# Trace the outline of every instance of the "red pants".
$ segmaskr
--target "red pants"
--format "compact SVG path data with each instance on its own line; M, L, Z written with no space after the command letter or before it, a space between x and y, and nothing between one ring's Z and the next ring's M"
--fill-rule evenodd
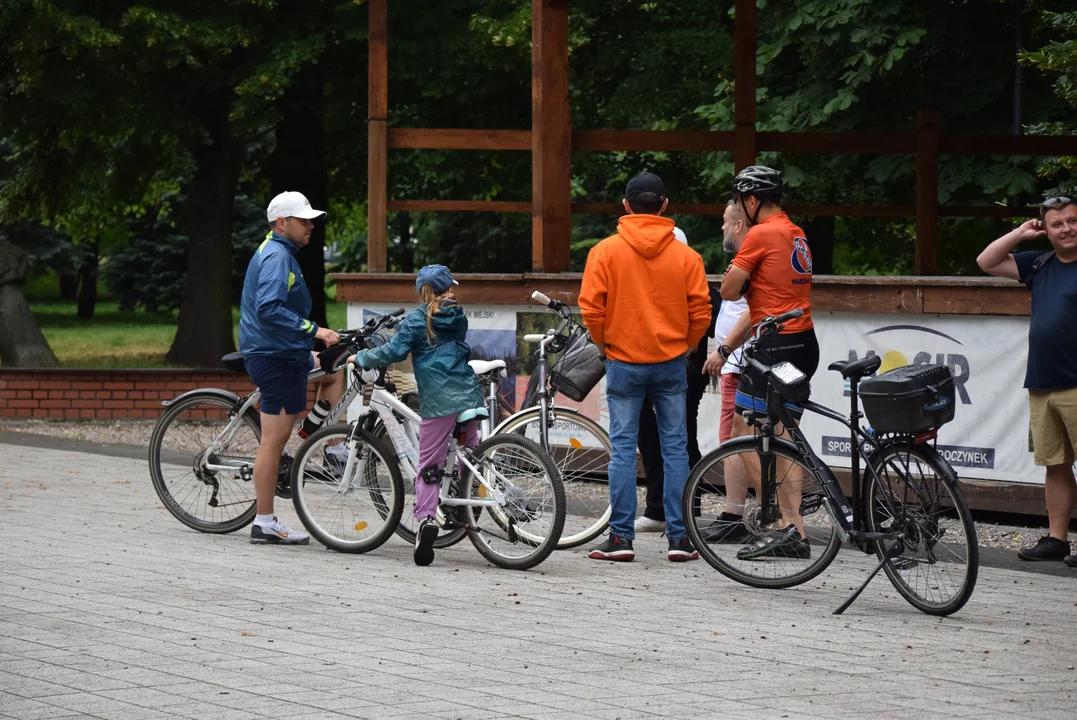
M720 417L719 438L720 442L724 442L731 437L735 413L735 398L740 377L740 373L728 373L720 375L721 413Z

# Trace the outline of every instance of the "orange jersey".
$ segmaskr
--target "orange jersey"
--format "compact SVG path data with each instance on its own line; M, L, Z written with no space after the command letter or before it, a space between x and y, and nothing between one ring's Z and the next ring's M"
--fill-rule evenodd
M804 316L786 322L783 333L797 333L813 328L810 311L811 303L812 259L804 231L793 223L784 212L778 212L751 228L732 264L750 274L751 282L746 294L753 326L767 316L774 316L798 308L805 309Z

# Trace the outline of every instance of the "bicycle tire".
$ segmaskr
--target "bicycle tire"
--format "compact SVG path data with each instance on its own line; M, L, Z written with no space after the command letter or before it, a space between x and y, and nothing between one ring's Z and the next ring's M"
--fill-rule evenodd
M877 483L869 470L865 470L863 478L863 498L867 530L878 532L899 528L903 531L905 551L882 566L895 589L911 604L926 614L945 616L956 612L966 604L974 591L978 573L978 541L972 516L952 468L931 446L900 441L885 444L871 457L870 466L880 478ZM874 550L881 561L884 556L884 546L877 540Z
M464 540L466 536L466 531L464 527L457 526L448 529L440 528L439 533L433 544L434 549L445 549L453 546ZM395 533L409 545L414 545L416 541L416 530L418 524L411 511L403 512ZM413 509L415 501L414 477L406 478L402 476L404 509L408 510ZM387 430L379 418L375 423L372 432L376 438L391 446L392 442L388 437Z
M608 468L612 447L608 434L598 423L576 410L567 408L554 408L551 427L551 455L560 474L566 495L566 521L557 549L571 549L590 542L601 534L608 525L612 510L609 503ZM503 421L493 432L516 434L539 445L541 408L530 408L516 413ZM555 446L552 440L557 438L564 440Z
M487 478L487 482L505 494L505 502L495 507L453 506L451 510L466 516L468 537L481 555L493 564L506 569L525 570L538 565L556 549L565 520L565 498L563 485L552 459L534 443L514 435L500 434L486 439L473 452L474 462ZM485 498L488 493L474 472L468 471L461 484L458 498ZM509 554L518 549L520 554Z
M154 489L166 509L183 524L197 531L214 534L230 533L251 524L256 512L254 481L227 477L220 471L209 471L197 468L202 455L230 420L223 420L236 403L218 392L205 391L193 393L171 404L157 421L149 442L148 464ZM235 445L252 466L260 441L260 424L258 414L250 408L239 422L253 434L253 446L248 438ZM187 450L168 441L167 433L180 421L180 415L201 405L202 409L192 412L186 437L193 441ZM186 468L192 478L175 482L179 476L165 471L167 467ZM216 429L197 437L190 429L196 425ZM200 510L216 518L211 520L196 514ZM210 414L220 416L223 421L217 426ZM219 512L221 508L231 508L234 512ZM225 502L221 505L218 499L222 494Z
M345 553L367 553L383 545L399 525L403 507L403 486L395 456L386 445L361 428L353 428L345 423L319 428L301 446L296 455L292 472L293 505L303 525L312 536L328 548ZM329 440L336 439L347 441L356 437L369 454L358 488L354 484L342 494L338 488L343 478L343 467L330 460L325 450ZM374 518L380 518L379 526L367 533Z
M715 540L714 536L720 514L727 505L727 467L733 473L746 473L748 455L758 459L755 437L740 437L726 442L702 458L690 472L682 498L682 510L688 537L705 561L722 574L745 585L762 588L788 588L811 580L828 567L838 553L841 543L840 535L824 503L816 504L808 515L804 515L805 504L802 499L800 510L810 547L810 557L759 557L752 559L738 559L763 532L781 529L784 523L780 520L767 524L761 523L758 500L749 496L743 510L745 538ZM801 490L803 499L820 500L823 490L804 464L802 455L792 443L775 437L770 444L775 455L800 468L803 475ZM796 477L788 472L778 477L780 496L788 479Z

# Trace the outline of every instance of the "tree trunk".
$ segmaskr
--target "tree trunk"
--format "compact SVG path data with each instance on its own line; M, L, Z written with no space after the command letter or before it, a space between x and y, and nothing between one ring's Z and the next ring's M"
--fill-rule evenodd
M61 300L70 301L75 301L77 298L78 278L76 274L63 274L59 275L59 292Z
M833 274L834 241L835 233L835 218L831 216L817 216L804 223L804 227L812 257L813 274L820 275Z
M199 142L192 148L196 169L187 189L188 227L189 238L186 289L180 311L176 336L166 357L169 362L181 365L206 368L219 367L221 356L235 350L233 335L231 278L232 230L235 193L242 162L242 147L229 126L227 103L210 99L202 109L202 125L209 137L209 142Z
M287 191L298 191L305 195L313 208L326 211L328 203L328 177L324 149L324 132L318 114L318 95L307 89L318 85L298 82L285 97L282 117L276 128L276 145L271 161L272 195ZM326 326L325 263L324 258L326 219L314 220L314 228L308 245L300 250L296 256L312 299L311 320L321 327Z
M9 243L0 243L0 365L7 367L56 367L59 363L43 335L32 312L23 295L20 287L26 275L27 256L23 250Z
M77 303L77 317L81 319L92 319L94 314L97 296L97 287L99 256L99 246L96 240L84 247L80 264L77 273L78 284Z

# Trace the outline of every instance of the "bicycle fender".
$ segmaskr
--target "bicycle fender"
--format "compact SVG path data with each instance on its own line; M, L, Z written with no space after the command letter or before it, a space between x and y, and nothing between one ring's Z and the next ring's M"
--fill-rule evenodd
M179 401L187 398L193 395L203 395L221 398L229 401L234 404L239 402L240 398L235 394L229 391L216 388L200 388L185 392L170 400L161 401L162 406L167 407Z

